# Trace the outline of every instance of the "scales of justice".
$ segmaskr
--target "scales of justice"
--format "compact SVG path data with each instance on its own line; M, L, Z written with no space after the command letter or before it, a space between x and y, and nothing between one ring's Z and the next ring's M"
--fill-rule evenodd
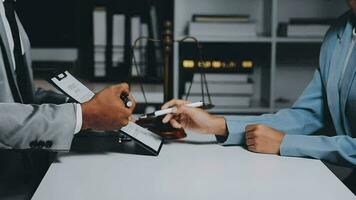
M194 42L196 46L196 56L195 61L198 67L198 72L200 73L201 85L201 94L203 105L203 109L210 109L214 107L212 103L207 82L204 70L202 68L203 59L202 56L202 46L196 37L188 36L178 40L173 39L172 23L169 21L164 22L164 23L164 28L163 35L162 39L153 38L147 37L140 37L135 40L133 44L131 49L132 61L135 69L140 77L140 71L138 67L137 61L135 57L134 50L140 47L138 45L140 41L145 40L148 42L158 43L162 46L163 50L164 65L163 74L164 84L163 82L164 94L164 102L169 101L171 97L171 93L173 82L170 77L173 71L173 67L171 65L170 56L172 52L172 48L174 43L182 43L188 40L190 40ZM186 132L182 129L177 129L172 127L169 123L163 125L162 120L163 117L141 119L135 122L142 126L159 135L164 139L169 140L180 139L186 137ZM138 81L140 88L144 98L145 103L147 106L147 100L142 82ZM191 81L188 90L185 100L188 100L193 81Z

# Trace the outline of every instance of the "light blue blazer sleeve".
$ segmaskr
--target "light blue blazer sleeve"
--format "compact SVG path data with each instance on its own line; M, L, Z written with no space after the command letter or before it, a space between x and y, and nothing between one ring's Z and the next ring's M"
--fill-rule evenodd
M229 135L224 144L226 145L237 144L242 145L245 141L245 126L253 124L264 124L284 132L288 135L296 135L301 134L308 135L320 129L324 126L324 95L322 88L322 83L319 69L318 71L317 69L311 82L305 90L303 94L291 108L281 110L275 114L267 114L259 116L228 116L226 119ZM292 152L286 147L282 152ZM287 141L288 136L286 136L284 141Z
M324 120L325 93L322 84L320 70L317 69L312 80L301 96L291 108L281 110L275 114L267 114L259 116L245 116L247 117L231 116L226 118L229 135L223 145L245 145L245 126L252 124L264 124L281 131L286 134L281 145L280 154L284 156L306 157L310 157L345 165L356 165L356 139L346 135L330 137L324 136L308 136L324 127Z
M326 90L324 84L329 73L330 60L333 50L338 39L338 34L343 28L344 21L341 19L339 25L332 27L325 36L321 49L319 61L320 67L315 72L312 80L299 98L291 108L281 110L275 114L267 114L259 116L232 116L226 117L226 121L229 134L223 145L245 145L245 126L252 124L264 124L286 133L280 148L280 154L284 156L310 157L339 164L356 166L356 138L349 136L345 133L338 131L336 136L331 137L325 136L310 135L325 127L327 119L324 117L329 115L328 110Z

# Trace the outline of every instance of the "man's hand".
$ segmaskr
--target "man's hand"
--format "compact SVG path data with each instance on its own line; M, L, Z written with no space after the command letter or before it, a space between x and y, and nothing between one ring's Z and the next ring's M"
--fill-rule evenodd
M166 108L177 106L177 111L173 114L169 114L164 117L162 121L164 123L169 123L175 128L180 128L189 129L197 132L204 133L208 133L218 135L225 136L227 131L226 128L226 123L224 118L211 115L203 110L198 108L192 108L184 106L186 104L190 103L190 102L182 100L173 99L162 106L162 109L168 109Z
M136 104L133 97L129 92L129 88L127 84L123 82L123 84L114 85L107 88L103 90L98 93L89 101L82 104L82 112L83 120L82 129L86 129L91 128L91 129L108 131L109 130L116 130L128 124L129 120L134 109ZM120 98L121 93L125 92L129 94L129 99L133 102L133 106L130 108L126 108L123 101Z
M249 125L247 126L246 127L246 142L248 149L249 150L254 152L272 154L279 154L280 152L280 146L284 137L284 133L264 125Z

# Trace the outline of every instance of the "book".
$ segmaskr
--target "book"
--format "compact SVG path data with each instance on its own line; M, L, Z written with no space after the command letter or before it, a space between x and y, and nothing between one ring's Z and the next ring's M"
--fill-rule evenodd
M284 37L323 37L331 25L335 23L337 19L333 18L291 18L288 23L280 23L278 27L278 35Z
M163 76L163 67L164 69L163 62L164 64L163 51L161 45L157 42L153 42L155 43L151 44L153 47L150 52L151 58L150 69L148 70L151 74L155 74L158 78L162 78ZM157 9L155 5L151 5L149 13L150 25L150 37L156 38L157 39L161 37L159 33L159 25L158 18Z
M95 62L94 65L94 77L105 77L106 74L105 63L101 62Z
M336 18L290 18L289 23L290 24L310 25L313 24L326 25L330 25L334 24L337 20Z
M242 82L247 83L249 79L249 75L245 74L229 74L207 73L209 74L205 74L206 80L208 82ZM201 82L201 74L199 73L195 73L193 76L193 82Z
M243 107L247 107L251 106L251 96L247 96L229 95L211 95L211 100L213 105L218 106L230 106ZM194 102L201 101L202 101L202 97L201 95L191 94L190 96L189 94L188 101ZM186 95L184 95L183 94L182 99L186 99ZM207 97L205 97L205 100L207 100Z
M105 53L106 49L103 47L98 47L94 48L94 62L100 62L105 63Z
M195 36L198 37L204 36L221 37L232 37L243 36L250 37L257 36L257 32L256 25L255 23L218 23L196 22L190 22L189 25L189 35Z
M223 83L225 82L220 83L212 82L208 82L207 85L208 85L209 93L212 94L218 94L239 95L252 95L253 93L253 84L251 83ZM201 94L201 83L195 83L193 82L190 92L190 94ZM186 82L185 87L185 93L188 93L189 85L190 87L190 82ZM205 92L206 94L206 89Z
M135 16L131 18L131 45L133 46L135 41L141 36L141 20L139 16ZM136 61L137 65L139 65L141 61L140 53L140 49L138 48L136 48L140 46L139 45L138 43L137 45L135 49L133 49L134 54ZM136 68L133 62L132 63L131 72L131 76L133 77L138 76L138 73Z
M118 66L117 64L120 63L124 62L124 55L125 35L125 15L118 14L114 14L116 15L113 15L113 42L112 57L113 67Z
M140 59L141 61L138 66L139 66L139 75L142 77L146 75L147 67L148 63L147 58L147 53L146 48L147 50L147 45L148 41L145 39L143 40L141 40L139 44L140 55ZM149 33L148 26L146 23L142 23L140 29L141 27L140 33L141 31L141 37L149 37Z
M93 15L93 32L94 54L94 77L105 77L106 73L105 66L105 57L106 35L106 10L103 8L99 7L94 10Z
M199 14L195 14L194 16L193 14L192 21L195 22L217 22L215 23L222 22L232 23L245 22L249 22L250 20L250 19L249 15L209 15Z
M94 10L93 17L93 22L94 46L105 46L106 44L106 10L103 8L97 8Z
M163 85L159 84L143 84L143 86L145 90L145 94L147 99L150 103L154 103L161 104L164 102L163 87ZM142 93L141 88L139 84L130 84L130 90L132 94L132 95L135 99L136 102L141 103L145 103L143 94Z
M287 28L287 36L290 37L323 37L326 33L330 26L328 25L295 25L289 24Z

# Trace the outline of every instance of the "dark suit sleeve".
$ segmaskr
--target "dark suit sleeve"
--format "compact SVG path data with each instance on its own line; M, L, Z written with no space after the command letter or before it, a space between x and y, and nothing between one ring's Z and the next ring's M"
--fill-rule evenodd
M35 92L35 103L38 104L43 104L47 103L56 104L60 104L67 103L69 99L66 95L60 94L56 92L49 90L45 90L41 88L37 88Z

